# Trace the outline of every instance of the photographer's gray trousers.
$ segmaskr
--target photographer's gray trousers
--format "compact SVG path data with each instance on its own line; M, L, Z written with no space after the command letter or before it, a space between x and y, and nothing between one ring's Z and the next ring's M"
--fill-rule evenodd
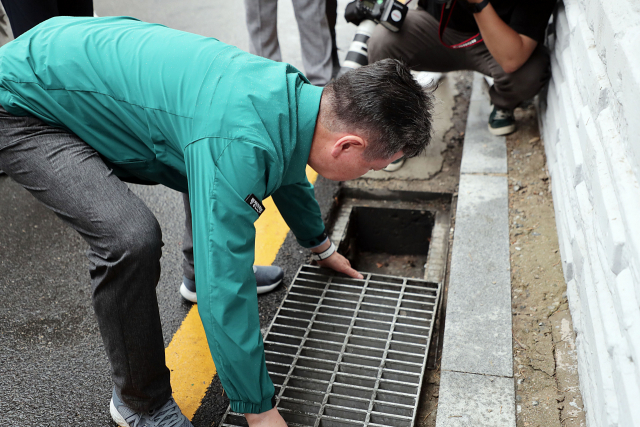
M332 38L326 14L326 0L293 0L293 6L299 29L303 63L305 75L313 85L325 86L332 77ZM245 0L246 20L250 41L250 53L277 61L282 61L277 31L277 0Z
M440 42L438 32L439 22L425 10L419 9L409 11L401 29L398 33L394 33L378 25L368 43L369 57L370 63L387 58L401 59L412 69L420 71L445 72L460 70L473 70L494 78L494 84L490 90L491 101L497 107L511 110L522 102L535 96L550 78L550 61L548 51L542 46L538 45L527 62L515 72L507 74L496 61L483 43L460 49L449 49ZM475 35L447 28L444 34L445 43L452 45L466 40Z

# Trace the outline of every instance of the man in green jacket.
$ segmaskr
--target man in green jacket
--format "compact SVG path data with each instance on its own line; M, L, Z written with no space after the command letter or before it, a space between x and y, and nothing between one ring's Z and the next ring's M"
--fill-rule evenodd
M327 240L317 201L304 172L307 164L329 180L355 179L372 169L381 169L400 156L414 157L429 143L431 126L431 96L422 91L404 65L390 59L347 74L323 89L310 85L302 74L289 65L257 57L218 41L127 18L55 18L43 23L0 50L0 167L88 241L93 304L111 366L114 385L111 404L111 416L122 426L191 426L172 399L155 290L160 275L161 232L154 216L122 181L131 180L162 184L190 196L198 306L217 371L235 412L245 413L250 426L285 426L272 402L274 388L267 371L259 322L255 278L253 270L255 230L253 224L263 211L262 199L271 196L301 245L323 255L319 264L355 277L361 277Z

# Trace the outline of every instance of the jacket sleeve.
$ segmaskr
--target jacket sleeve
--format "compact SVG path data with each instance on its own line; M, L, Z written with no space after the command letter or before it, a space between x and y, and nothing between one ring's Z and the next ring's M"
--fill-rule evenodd
M320 209L314 194L314 187L305 177L304 181L299 183L283 186L273 193L272 197L283 218L296 237L299 244L307 249L321 244L326 236L324 233L325 229Z
M254 194L261 200L264 194L265 182L264 172L265 152L248 144L236 143L216 138L211 138L191 143L185 150L185 157L192 217L195 271L198 308L218 375L229 398L232 410L239 413L260 413L272 408L271 400L274 394L274 387L267 371L259 320L255 277L252 269L255 247L255 233L254 222L260 215L244 200L248 194Z

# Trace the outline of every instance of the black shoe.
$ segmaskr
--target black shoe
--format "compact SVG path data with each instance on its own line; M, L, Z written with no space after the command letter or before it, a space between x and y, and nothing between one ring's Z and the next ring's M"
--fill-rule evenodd
M516 129L515 118L513 114L513 111L505 109L501 109L494 106L493 110L490 115L489 119L488 128L490 132L494 135L499 136L507 135L513 133Z
M254 264L253 268L256 279L258 295L272 291L281 283L284 276L284 271L279 266L255 266ZM195 303L197 303L196 286L194 281L184 277L180 289L180 293L185 300Z

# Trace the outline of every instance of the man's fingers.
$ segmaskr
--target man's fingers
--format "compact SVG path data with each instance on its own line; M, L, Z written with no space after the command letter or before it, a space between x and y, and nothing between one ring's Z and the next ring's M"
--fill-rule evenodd
M363 276L363 275L358 272L354 269L350 267L348 267L342 271L343 273L348 275L354 278L361 279L365 278Z
M364 279L364 276L356 271L355 269L351 268L351 264L348 259L345 258L346 264L342 270L342 274L343 273L354 278L355 279Z
M354 269L352 268L350 263L348 259L342 257L343 265L341 269L339 271L351 277L359 279L363 279L363 275L359 273Z
M363 279L363 275L362 275L352 268L349 260L337 252L336 252L326 259L318 262L319 265L330 268L334 270L342 273L354 278Z

